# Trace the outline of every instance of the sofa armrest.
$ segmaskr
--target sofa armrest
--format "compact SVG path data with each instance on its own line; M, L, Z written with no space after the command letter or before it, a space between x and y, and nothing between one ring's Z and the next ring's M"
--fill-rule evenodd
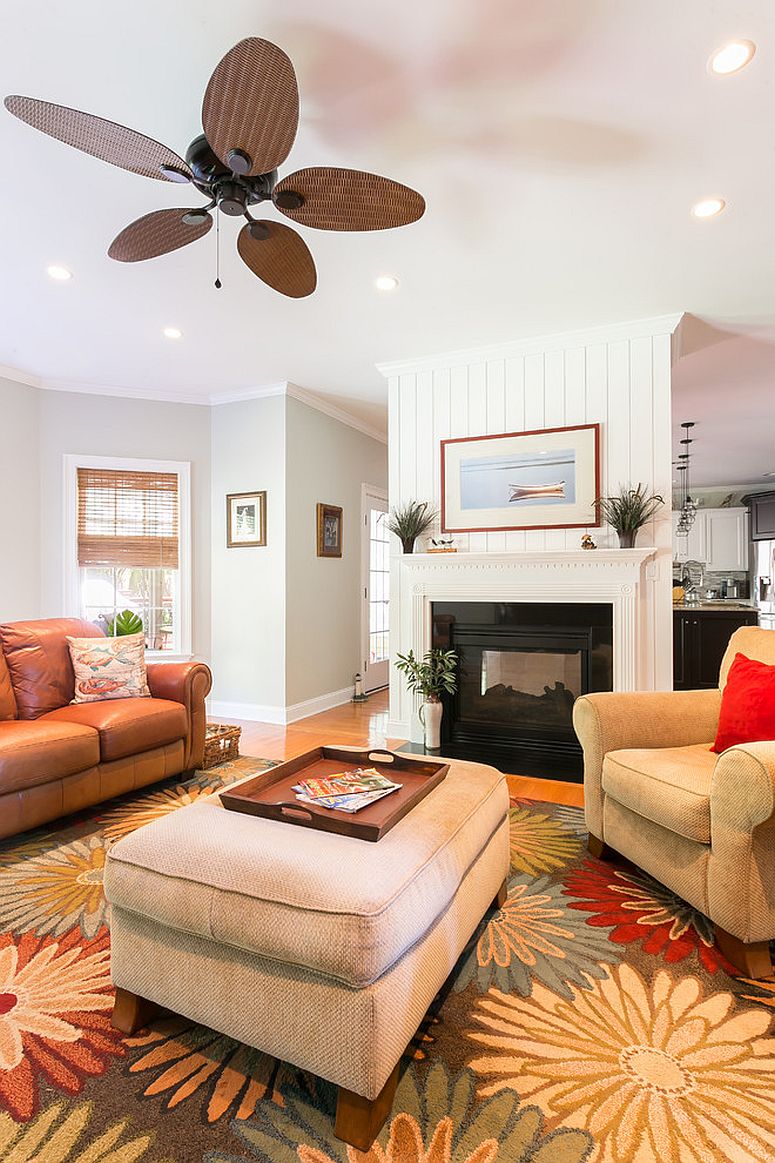
M584 753L584 791L586 820L590 833L603 840L603 808L602 769L604 757L608 752L622 749L675 747L711 742L716 735L721 697L719 689L671 692L603 692L584 695L575 702L573 713L573 723Z
M185 770L190 770L200 767L203 759L206 722L205 700L211 688L212 682L211 672L205 664L197 662L175 663L160 662L147 664L147 681L152 696L182 703L187 711L188 728L185 744Z
M709 908L714 919L723 929L746 942L769 940L775 935L775 742L744 743L730 748L719 756L712 776L710 796L711 842L708 882Z

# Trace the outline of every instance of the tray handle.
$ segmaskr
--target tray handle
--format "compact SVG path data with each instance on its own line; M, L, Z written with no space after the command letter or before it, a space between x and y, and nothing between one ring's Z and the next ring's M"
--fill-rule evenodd
M391 751L378 748L365 753L367 760L373 763L377 762L385 764L392 764L398 761L399 757Z
M278 801L273 804L267 805L273 809L277 818L295 818L299 820L304 820L308 822L312 822L318 814L314 812L294 801Z

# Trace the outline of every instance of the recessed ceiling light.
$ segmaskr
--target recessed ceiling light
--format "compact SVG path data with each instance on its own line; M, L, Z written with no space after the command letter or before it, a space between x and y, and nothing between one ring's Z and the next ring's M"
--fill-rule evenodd
M382 291L391 291L396 289L399 285L399 281L395 276L385 275L375 278L375 284L376 288Z
M713 53L709 61L710 71L718 75L728 75L738 72L751 62L756 50L756 46L751 40L733 40Z
M72 278L72 274L66 267L59 265L49 265L47 268L47 274L51 279L59 281L66 281Z
M710 198L699 201L691 207L691 214L698 219L706 219L716 216L724 210L726 204L724 200L717 198Z
M163 333L165 337L172 340L176 340L182 338L182 331L176 327L168 326L163 329Z

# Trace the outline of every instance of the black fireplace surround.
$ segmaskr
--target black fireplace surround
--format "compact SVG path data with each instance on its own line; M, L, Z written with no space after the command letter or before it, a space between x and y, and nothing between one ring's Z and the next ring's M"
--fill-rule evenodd
M432 607L432 646L458 652L458 692L444 698L445 713L442 723L442 753L450 756L490 763L506 772L582 782L582 753L571 724L574 699L585 692L612 690L613 666L612 605L601 603L547 603L433 602Z

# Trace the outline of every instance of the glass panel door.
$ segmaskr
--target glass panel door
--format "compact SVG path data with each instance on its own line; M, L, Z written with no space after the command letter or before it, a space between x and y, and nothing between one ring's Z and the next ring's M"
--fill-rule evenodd
M364 691L370 691L387 685L389 678L389 586L390 578L389 547L389 533L387 527L387 496L376 489L364 488L363 536L364 540L363 565L364 582L363 587L364 608L362 621L364 645L363 654Z

